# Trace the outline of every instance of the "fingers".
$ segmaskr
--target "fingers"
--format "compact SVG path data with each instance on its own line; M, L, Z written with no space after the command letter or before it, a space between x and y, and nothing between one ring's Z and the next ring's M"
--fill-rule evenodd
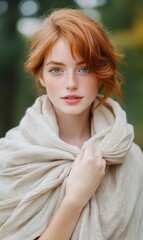
M93 158L98 160L99 158L99 160L103 159L103 152L100 150L95 150L93 146L90 146L86 148L82 153L81 157L83 158L83 157L87 159L89 158L89 156L93 157Z
M98 150L96 151L95 152L95 157L96 161L100 162L102 164L104 171L106 167L106 161L103 157L103 152L99 150Z
M95 156L95 152L93 146L90 146L86 148L83 152L83 158L87 159L90 157L88 156L93 157Z
M83 161L91 161L91 160L95 162L96 162L96 164L102 165L105 170L106 165L106 161L103 157L103 152L100 150L95 150L93 146L90 146L88 147L79 155L80 161L82 160Z
M77 158L76 156L76 161L81 161L81 160L83 157L84 151L81 151L80 154L78 154Z
M66 192L67 196L72 196L76 197L77 201L84 205L85 206L86 204L96 191L103 180L105 175L105 172L106 162L103 157L103 153L99 150L95 151L93 146L90 146L80 153L76 158L72 166L71 172L70 172L67 183L66 188Z
M91 161L91 160L97 163L97 164L101 164L105 169L106 165L106 161L103 157L103 153L102 151L97 149L96 151L93 146L90 146L85 149L86 150L81 151L81 152L76 158L76 162L85 161Z
M103 159L103 152L100 150L96 150L94 154L95 158L97 158L97 157L101 159Z

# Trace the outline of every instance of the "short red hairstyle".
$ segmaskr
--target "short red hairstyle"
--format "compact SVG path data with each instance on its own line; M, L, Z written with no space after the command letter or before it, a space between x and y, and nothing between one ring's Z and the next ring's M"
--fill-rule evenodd
M95 72L97 78L101 84L102 92L104 96L102 102L104 102L112 93L121 98L122 95L120 83L120 80L122 80L122 75L118 72L117 68L117 64L124 56L116 50L114 48L108 37L106 32L100 24L91 18L85 15L81 10L75 9L65 9L54 10L48 17L46 17L39 29L33 37L29 56L25 66L26 71L33 73L36 77L40 85L38 78L41 76L42 72L43 63L45 58L51 51L53 47L57 40L61 37L66 41L70 48L71 53L74 58L79 57L85 61L87 65L91 70ZM39 87L43 88L42 86Z

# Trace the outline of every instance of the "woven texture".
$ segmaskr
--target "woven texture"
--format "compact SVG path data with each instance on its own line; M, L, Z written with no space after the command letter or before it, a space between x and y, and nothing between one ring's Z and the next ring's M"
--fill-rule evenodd
M92 107L92 112L93 116L91 122L92 137L82 145L82 149L64 142L59 137L59 131L55 115L51 104L46 95L38 98L32 107L27 110L18 127L11 130L0 141L0 240L32 240L41 235L49 224L54 214L57 210L64 196L66 181L76 156L84 149L88 146L92 145L103 152L103 155L107 162L108 168L105 178L97 190L95 194L83 210L72 236L70 240L143 240L143 155L140 149L133 142L133 129L131 125L127 123L126 115L117 102L108 98L105 104L100 106L95 110L96 105L98 104L102 96L98 96Z

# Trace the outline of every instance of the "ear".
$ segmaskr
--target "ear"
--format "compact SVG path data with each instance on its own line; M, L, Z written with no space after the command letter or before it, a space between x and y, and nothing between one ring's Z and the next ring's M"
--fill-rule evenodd
M43 78L39 78L39 80L42 86L45 87L46 87L45 82Z

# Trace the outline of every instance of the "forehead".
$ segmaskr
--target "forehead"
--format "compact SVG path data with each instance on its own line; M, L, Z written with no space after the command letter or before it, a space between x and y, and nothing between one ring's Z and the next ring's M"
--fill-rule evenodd
M47 54L46 58L47 60L51 59L49 60L54 60L63 62L63 60L71 59L77 62L78 61L84 60L79 56L77 54L76 56L72 54L71 49L67 41L62 38L59 38L56 42L51 49L51 51Z
M53 46L51 50L51 54L50 52L51 55L56 55L54 54L58 55L57 52L59 53L70 52L70 49L67 43L63 38L59 38Z

